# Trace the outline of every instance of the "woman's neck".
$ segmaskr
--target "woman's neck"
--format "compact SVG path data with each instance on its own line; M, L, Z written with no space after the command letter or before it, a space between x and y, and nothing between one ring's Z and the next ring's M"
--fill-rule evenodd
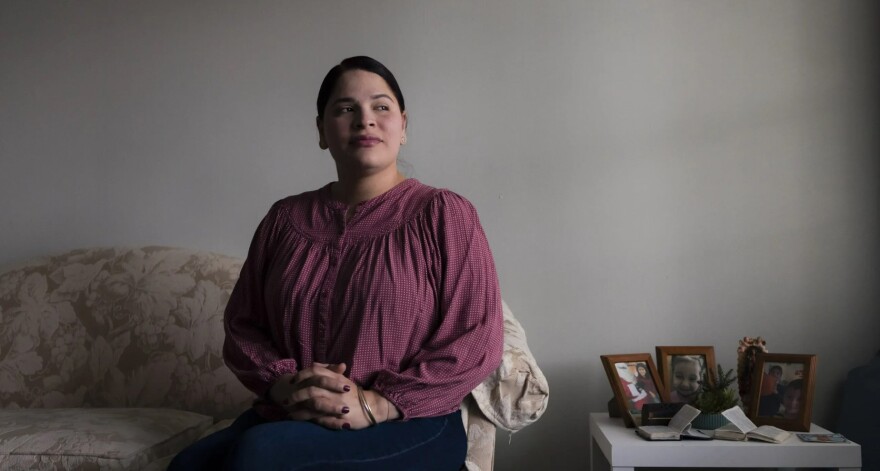
M362 202L376 197L388 191L401 182L406 178L400 173L395 168L393 172L385 172L369 176L354 178L347 178L343 175L339 175L339 181L332 185L331 190L333 198L347 205L352 208Z

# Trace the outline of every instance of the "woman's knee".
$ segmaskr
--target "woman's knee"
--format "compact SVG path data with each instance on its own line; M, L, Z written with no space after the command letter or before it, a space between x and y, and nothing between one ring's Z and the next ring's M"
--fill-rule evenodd
M213 470L220 469L229 449L238 436L254 424L259 423L259 419L251 409L242 415L229 427L202 438L181 451L172 461L167 470L172 471Z
M282 469L289 458L292 444L296 442L287 428L278 423L254 426L241 434L230 449L226 461L226 469L232 471L262 469ZM291 422L285 422L284 425L294 424Z
M197 447L193 445L183 450L174 457L167 469L169 471L185 471L217 469L217 463L222 463L223 457L217 450L212 450L206 447Z

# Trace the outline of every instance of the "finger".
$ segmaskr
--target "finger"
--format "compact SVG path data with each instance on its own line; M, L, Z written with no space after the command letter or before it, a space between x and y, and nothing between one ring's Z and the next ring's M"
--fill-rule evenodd
M288 417L293 420L310 421L323 417L330 417L344 420L348 417L357 418L354 414L350 414L350 408L345 405L338 406L330 404L323 404L319 402L306 401L305 403L292 407L288 411Z
M317 376L325 376L335 374L340 374L327 368L329 365L321 363L315 363L310 367L299 371L290 381L291 384L296 384Z
M323 415L312 410L305 408L296 408L289 411L288 417L292 420L305 421L312 421L323 416Z
M353 387L350 380L341 375L335 374L328 375L316 375L296 382L292 387L296 390L312 387L319 387L332 392L343 393L351 391Z
M319 388L331 392L339 393L335 389L338 382L328 378L317 376L300 382L292 386L292 392L295 393L302 391L306 391L312 393L318 393L321 391L316 391L315 388Z
M343 401L339 395L327 395L323 396L312 396L295 400L288 409L291 410L301 408L307 409L325 415L332 415L340 417L349 414L354 406Z
M339 396L339 393L331 391L323 387L312 385L300 387L291 394L290 399L291 404L298 404L311 399L326 398L335 395Z
M349 379L344 376L347 369L347 364L343 362L337 364L329 365L328 370L336 374L330 377L336 382L335 387L328 384L324 385L324 386L329 388L338 392L347 392L353 389L354 386Z
M314 368L308 368L306 369L300 370L297 374L290 379L290 384L296 384L304 381L316 375Z
M304 407L324 413L329 414L346 414L358 405L357 398L345 393L332 391L316 386L313 386L301 389L292 394L290 399L289 408L296 407Z
M325 416L323 417L318 417L311 420L313 422L332 430L347 430L354 429L362 427L356 427L351 421L334 417Z

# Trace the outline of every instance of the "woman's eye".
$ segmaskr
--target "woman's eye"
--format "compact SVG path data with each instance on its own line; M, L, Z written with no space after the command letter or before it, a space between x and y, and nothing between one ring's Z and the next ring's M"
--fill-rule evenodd
M378 110L385 111L387 111L391 108L387 105L379 105L375 108Z

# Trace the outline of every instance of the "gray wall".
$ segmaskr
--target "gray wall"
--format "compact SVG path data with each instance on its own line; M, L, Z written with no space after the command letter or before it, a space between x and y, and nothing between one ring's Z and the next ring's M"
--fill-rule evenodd
M714 345L719 362L733 368L738 337L762 334L774 353L816 353L819 357L814 420L833 427L845 371L867 361L878 348L878 174L877 3L850 1L434 1L253 1L3 1L0 9L0 265L73 248L106 245L167 244L244 255L254 228L273 200L325 184L336 177L329 156L317 147L314 101L321 78L332 65L348 55L371 54L395 71L406 95L410 116L409 144L402 153L416 179L460 192L476 204L494 250L505 297L528 331L531 346L552 384L551 406L542 420L512 437L498 436L498 469L585 469L589 412L601 410L612 393L598 360L601 353L653 352L655 345Z

